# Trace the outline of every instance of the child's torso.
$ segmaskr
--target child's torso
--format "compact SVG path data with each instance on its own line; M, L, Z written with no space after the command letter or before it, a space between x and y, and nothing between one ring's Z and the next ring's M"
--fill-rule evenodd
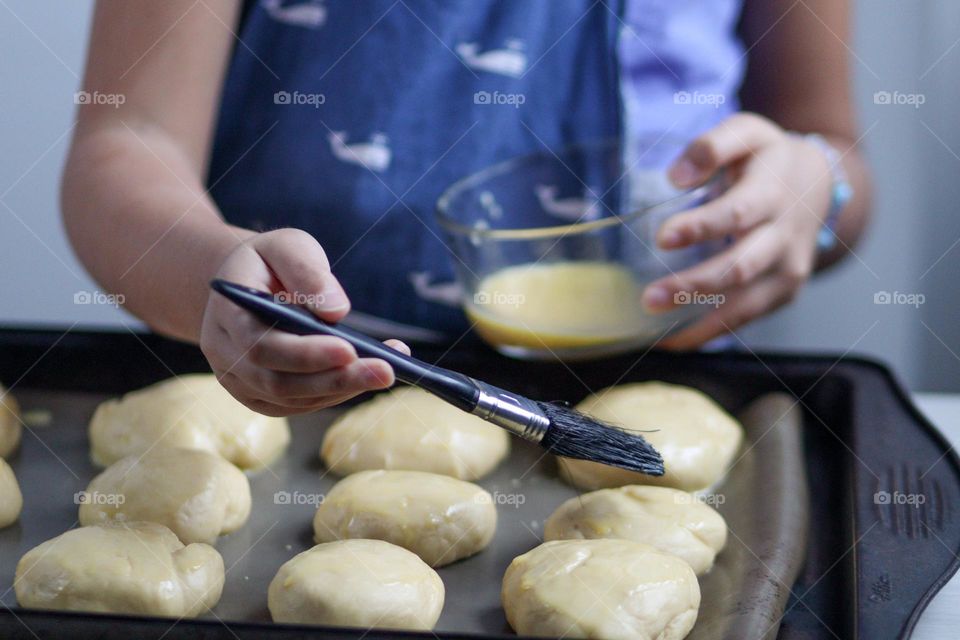
M742 72L741 51L732 34L738 0L689 1L499 0L263 0L248 3L225 87L210 172L212 193L228 221L253 228L299 227L316 235L357 309L371 315L434 330L456 340L467 328L452 281L451 257L434 222L434 203L444 188L457 179L506 158L579 141L659 131L690 138L735 109L735 91ZM721 104L706 104L699 94L724 95Z

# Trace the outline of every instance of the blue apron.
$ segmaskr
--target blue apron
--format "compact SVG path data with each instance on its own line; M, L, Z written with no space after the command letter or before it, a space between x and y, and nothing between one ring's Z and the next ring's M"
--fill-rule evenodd
M433 216L436 199L449 184L466 175L513 156L588 140L618 136L625 132L618 60L618 38L628 16L621 0L262 0L245 3L239 37L225 84L210 169L211 194L229 222L258 230L297 226L317 237L357 311L405 325L427 328L455 340L469 327L456 302L450 256Z

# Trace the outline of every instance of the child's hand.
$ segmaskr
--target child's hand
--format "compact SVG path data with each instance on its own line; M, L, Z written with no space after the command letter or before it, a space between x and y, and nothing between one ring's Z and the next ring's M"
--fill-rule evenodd
M831 177L827 161L821 150L797 137L791 136L771 121L753 114L736 114L694 141L671 170L671 178L677 186L688 187L701 183L722 167L736 180L724 195L705 205L669 218L658 231L657 242L663 249L674 249L709 240L734 239L732 246L700 264L652 283L644 292L643 301L651 311L664 311L674 307L676 293L718 294L719 307L698 322L659 343L665 348L691 349L770 312L793 299L811 274L815 261L817 235L829 208Z
M212 290L204 314L200 340L201 348L218 378L227 390L248 407L263 414L275 416L303 413L340 403L364 391L389 387L394 383L393 371L387 363L379 359L359 358L352 346L342 339L328 336L300 336L269 328L254 317ZM311 235L295 229L283 229L253 236L232 252L223 263L216 277L266 291L287 292L291 301L311 307L321 319L338 322L350 308L349 299L331 272L325 252ZM391 346L405 353L410 351L402 342L390 341Z

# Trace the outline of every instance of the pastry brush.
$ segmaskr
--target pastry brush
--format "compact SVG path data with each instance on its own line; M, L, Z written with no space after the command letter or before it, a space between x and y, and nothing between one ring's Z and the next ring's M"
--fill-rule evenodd
M326 335L342 338L352 345L360 356L383 359L392 367L397 379L425 390L466 412L490 422L559 456L587 460L656 476L664 474L663 458L642 436L622 430L577 411L564 404L543 402L529 399L459 373L426 363L388 347L380 341L341 324L328 323L320 319L307 308L281 301L273 294L218 279L211 283L212 288L252 314L269 326L299 335Z

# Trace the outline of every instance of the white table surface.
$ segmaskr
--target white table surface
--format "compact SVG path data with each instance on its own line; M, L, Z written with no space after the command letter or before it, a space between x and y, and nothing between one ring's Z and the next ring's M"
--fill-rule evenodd
M957 573L934 598L921 616L912 636L912 640L941 640L960 637L960 573ZM944 435L955 449L960 447L960 394L916 393L913 397L917 405L926 416Z

